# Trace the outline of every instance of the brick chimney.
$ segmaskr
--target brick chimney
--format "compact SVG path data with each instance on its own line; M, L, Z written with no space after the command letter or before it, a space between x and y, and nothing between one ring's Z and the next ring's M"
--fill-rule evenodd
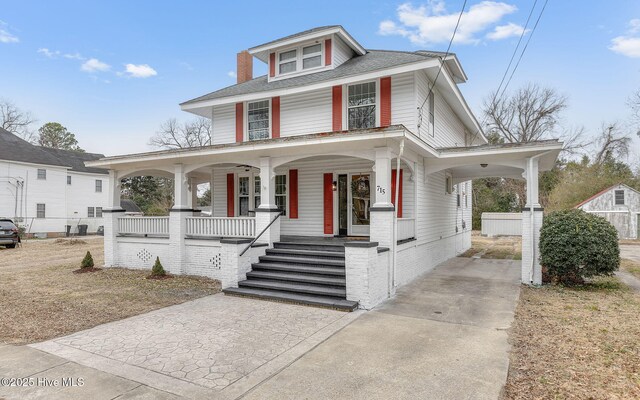
M237 83L239 84L253 79L253 57L245 49L237 54Z

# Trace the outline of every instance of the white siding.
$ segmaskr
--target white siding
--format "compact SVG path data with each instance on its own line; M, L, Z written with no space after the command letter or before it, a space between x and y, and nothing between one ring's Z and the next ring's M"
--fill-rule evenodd
M281 137L291 136L311 133L328 132L332 130L332 96L330 87L321 90L281 97Z
M618 185L592 199L579 207L585 211L598 215L608 220L617 230L620 238L626 238L635 239L639 238L640 230L638 225L640 218L640 193L625 185ZM624 205L615 205L615 190L624 190Z
M417 71L416 75L417 106L424 104L422 112L422 120L418 135L435 148L444 147L465 146L465 128L461 121L437 90L434 91L435 107L435 114L434 118L435 130L434 136L430 136L429 115L429 106L428 101L424 103L429 91L429 81L424 71Z
M392 76L391 89L391 112L392 124L401 124L414 133L417 132L416 119L417 117L414 72L406 73Z
M95 207L107 208L108 203L109 175L89 174L74 172L68 172L72 180L71 185L66 185L67 200L66 215L69 219L67 223L75 228L79 224L83 224L88 225L88 233L95 233L98 227L103 225L103 218L99 218L95 217ZM96 180L102 180L102 192L95 192ZM88 215L88 207L94 207L94 217L89 219Z
M343 40L338 37L334 35L332 41L332 47L334 68L349 60L354 55L353 51Z
M213 107L212 133L213 139L212 137L213 144L222 144L235 142L235 104L227 104Z

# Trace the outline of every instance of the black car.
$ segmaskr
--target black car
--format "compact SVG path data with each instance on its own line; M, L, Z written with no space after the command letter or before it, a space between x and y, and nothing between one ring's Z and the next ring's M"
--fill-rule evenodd
M9 219L0 219L0 246L4 245L5 247L10 248L15 248L20 241L19 231L15 224Z

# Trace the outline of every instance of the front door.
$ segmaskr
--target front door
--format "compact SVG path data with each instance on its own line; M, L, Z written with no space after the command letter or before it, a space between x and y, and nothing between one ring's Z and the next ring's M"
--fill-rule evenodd
M350 174L350 178L348 196L349 202L351 206L351 212L349 216L350 234L356 236L369 236L370 218L371 194L370 192L371 184L370 180L371 178L370 174Z
M349 219L349 215L348 184L348 175L342 174L338 176L338 236L348 236Z

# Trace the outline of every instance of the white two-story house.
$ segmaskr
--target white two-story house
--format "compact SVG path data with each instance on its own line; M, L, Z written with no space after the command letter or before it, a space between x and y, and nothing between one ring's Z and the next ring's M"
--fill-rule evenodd
M228 293L347 308L374 306L394 293L395 288L469 248L471 239L471 180L476 177L495 176L526 178L530 188L526 224L523 276L524 282L540 282L535 242L542 215L537 199L537 171L551 168L562 145L556 141L490 147L458 87L468 79L456 55L438 52L367 50L341 26L325 26L274 40L237 53L237 83L182 103L182 110L212 119L213 142L211 146L105 158L87 165L110 169L110 204L119 205L121 179L136 175L157 175L175 178L175 204L169 217L139 219L123 217L117 207L110 208L105 227L107 265L148 268L158 256L173 273L199 274L219 278ZM200 216L195 210L197 185L206 182L212 186L211 217ZM253 62L265 62L268 72L265 76L253 77Z
M78 234L78 225L87 225L87 233L95 233L103 224L102 211L107 205L108 170L86 167L83 162L105 157L100 154L85 153L47 148L34 145L25 141L4 129L0 129L0 217L10 218L25 230L28 235L51 236L58 236L66 233L68 225L70 234Z

